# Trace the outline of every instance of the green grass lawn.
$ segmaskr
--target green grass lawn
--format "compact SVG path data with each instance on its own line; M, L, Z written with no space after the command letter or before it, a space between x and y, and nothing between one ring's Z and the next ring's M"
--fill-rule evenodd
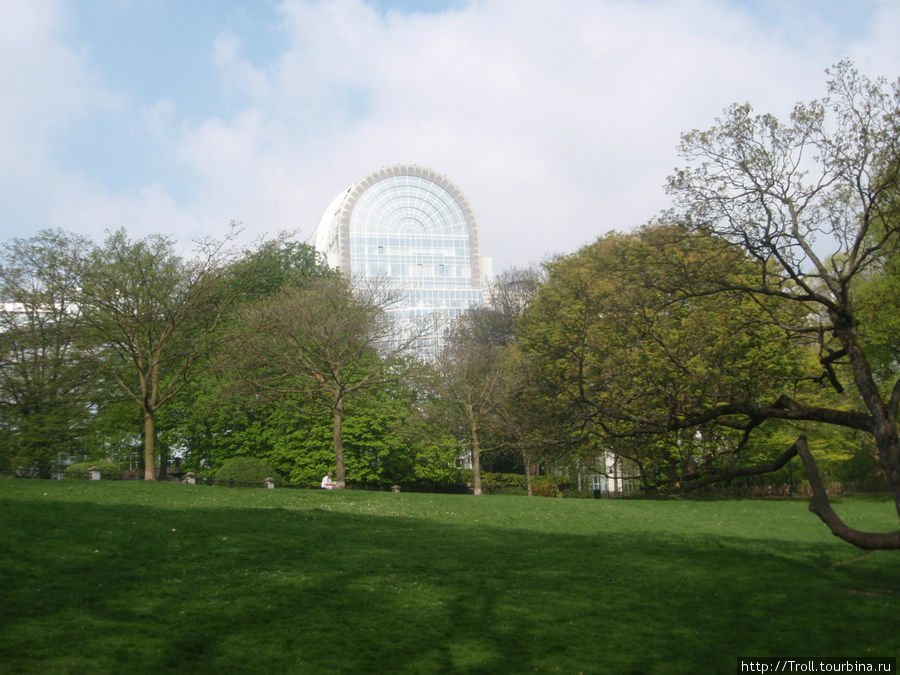
M714 500L694 501L524 499L519 497L248 489L136 482L0 480L0 672L309 672L522 673L735 672L737 657L784 656L897 657L900 646L900 552L865 553L832 537L800 500ZM851 523L880 531L897 527L889 500L845 499L835 506Z

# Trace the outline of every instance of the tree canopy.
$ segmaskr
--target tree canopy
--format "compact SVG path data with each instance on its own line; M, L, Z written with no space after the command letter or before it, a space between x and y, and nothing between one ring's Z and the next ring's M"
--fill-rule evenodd
M897 196L900 179L900 81L869 80L845 60L829 71L828 95L821 100L797 104L786 123L770 115L754 115L749 105L732 105L710 130L685 133L679 150L690 164L670 178L669 189L679 207L670 217L684 223L692 232L705 233L737 247L757 262L757 273L750 279L712 278L698 293L735 293L748 299L778 298L802 307L805 313L785 327L799 340L813 340L817 343L819 372L808 374L829 386L840 401L829 405L787 392L767 405L723 407L713 411L727 419L740 418L740 426L748 433L772 419L787 419L854 429L871 435L900 516L900 442L897 425L900 385L894 362L885 354L895 346L876 337L883 334L883 321L872 312L873 286L886 294L888 307L896 304L887 272L896 257L900 227ZM900 548L900 533L861 533L842 522L831 508L805 434L799 435L790 450L801 456L815 493L811 507L836 535L865 548Z

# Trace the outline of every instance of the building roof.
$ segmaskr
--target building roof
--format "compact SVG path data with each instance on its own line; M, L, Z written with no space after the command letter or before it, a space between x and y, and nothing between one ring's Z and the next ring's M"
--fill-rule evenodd
M316 249L325 253L328 264L346 271L350 271L350 231L351 215L363 196L371 187L394 178L407 176L422 179L436 185L452 198L454 211L457 207L464 217L467 230L471 262L473 287L480 288L484 277L478 225L471 204L459 188L442 174L427 168L411 164L395 164L378 169L339 193L328 206L319 221L310 239ZM370 208L379 208L379 218L410 221L423 231L430 231L441 227L441 212L451 205L443 205L431 195L423 195L422 208L405 208L402 200L385 199ZM431 199L431 204L424 203Z

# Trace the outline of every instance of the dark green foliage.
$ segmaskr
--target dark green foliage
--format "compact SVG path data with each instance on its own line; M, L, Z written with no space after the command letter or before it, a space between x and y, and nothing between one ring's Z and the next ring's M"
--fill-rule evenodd
M574 454L591 459L601 448L631 460L645 489L677 489L687 480L695 480L700 466L707 473L784 450L778 445L741 447L741 432L710 423L718 418L706 412L736 400L744 402L775 399L796 380L805 352L803 346L786 343L783 330L771 320L787 321L797 314L775 300L750 300L730 293L697 294L711 276L726 275L735 281L754 273L757 265L739 250L704 234L691 234L679 226L653 226L628 234L610 233L573 254L548 265L549 277L520 323L519 336L541 379L540 391L564 417L559 436L568 437Z
M240 294L242 303L257 301L270 297L287 288L300 288L308 284L311 279L337 276L338 272L328 267L311 245L295 241L289 241L285 235L265 242L254 251L245 251L243 256L233 265L232 282L235 286L234 290Z
M216 483L243 485L262 487L267 478L275 478L277 474L270 464L261 459L253 457L236 457L225 461L221 467L216 471L215 478Z
M515 473L483 472L483 479L485 492L489 494L502 493L506 494L524 490L524 475Z
M121 479L122 475L121 467L115 463L107 460L97 460L79 462L66 467L64 473L66 478L75 479L85 479L89 478L89 469L95 467L101 471L101 479Z
M860 316L860 327L864 344L880 387L886 393L893 384L900 356L900 240L895 240L876 265L858 280L855 286L857 310ZM873 227L872 239L882 236L886 226ZM900 219L900 207L894 207L892 216L894 228ZM900 184L895 184L892 189L896 196L895 201L900 205Z

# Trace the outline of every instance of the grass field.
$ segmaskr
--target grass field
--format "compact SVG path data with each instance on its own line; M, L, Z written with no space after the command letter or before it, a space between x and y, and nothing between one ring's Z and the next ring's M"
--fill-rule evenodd
M568 500L514 497L247 489L136 482L0 480L0 672L263 672L572 673L735 672L737 657L790 656L897 657L900 649L900 552L865 553L835 539L799 500L643 501ZM882 531L897 527L889 501L859 498L840 501L835 507L854 524Z

